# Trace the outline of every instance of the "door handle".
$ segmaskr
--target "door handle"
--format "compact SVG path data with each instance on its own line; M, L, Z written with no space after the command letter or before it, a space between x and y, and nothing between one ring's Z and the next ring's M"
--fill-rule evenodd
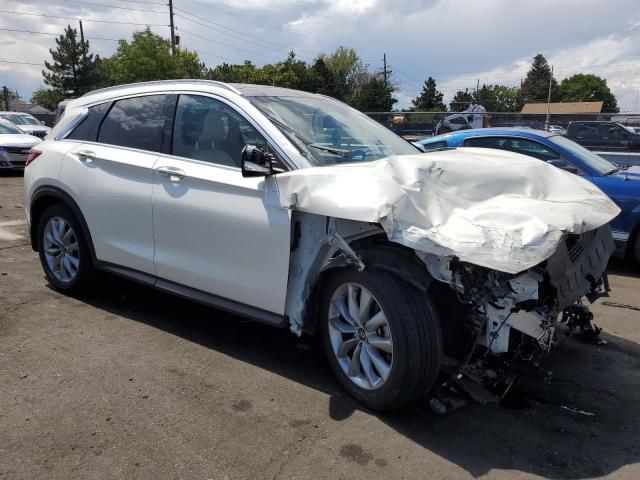
M81 151L77 153L78 158L81 162L86 163L91 163L95 161L96 157L95 153L91 151Z
M183 170L176 167L166 166L161 166L155 170L161 175L170 178L171 181L179 181L186 176Z

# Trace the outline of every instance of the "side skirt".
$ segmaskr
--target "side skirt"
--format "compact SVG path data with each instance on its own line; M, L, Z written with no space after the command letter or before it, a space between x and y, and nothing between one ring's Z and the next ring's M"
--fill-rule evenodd
M211 307L242 316L258 322L281 328L288 324L287 320L284 316L225 298L176 283L139 271L106 262L98 261L96 266L101 270L174 295L186 299Z

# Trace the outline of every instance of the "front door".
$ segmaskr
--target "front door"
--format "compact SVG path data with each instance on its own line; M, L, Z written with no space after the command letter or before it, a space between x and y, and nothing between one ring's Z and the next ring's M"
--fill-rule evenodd
M182 94L179 99L175 115L174 131L169 154L161 155L156 165L153 189L153 219L155 242L155 266L158 277L242 304L279 314L284 314L290 250L290 211L280 208L273 178L243 178L240 169L240 154L245 144L268 144L264 138L253 125L234 109L220 100L205 96Z

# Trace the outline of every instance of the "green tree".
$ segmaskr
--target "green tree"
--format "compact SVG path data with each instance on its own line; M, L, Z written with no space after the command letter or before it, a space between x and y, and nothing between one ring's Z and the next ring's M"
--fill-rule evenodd
M263 78L259 78L259 72L255 65L250 61L246 60L243 64L230 64L224 63L209 70L207 77L209 79L223 82L234 83L249 83L268 84L271 82L265 82Z
M114 55L105 62L109 75L109 83L116 84L168 79L189 78L204 78L206 70L196 53L178 49L174 57L171 53L171 46L170 41L152 32L149 28L142 31L135 32L130 43L121 39Z
M467 91L469 90L465 88L465 91L458 90L450 103L450 110L456 112L465 110L468 106L474 102L473 94Z
M335 88L332 96L340 100L350 103L353 95L360 85L364 84L368 79L368 74L366 66L362 61L355 50L350 48L340 47L331 54L327 56L322 53L318 58L323 60L326 67L332 75Z
M437 90L435 78L429 77L425 80L421 94L412 101L414 111L445 111L445 106L443 102L443 94Z
M313 83L313 92L337 98L337 92L336 83L332 73L328 68L323 58L321 57L316 59L313 65L310 69L310 78Z
M519 106L521 107L526 103L532 103L547 102L549 90L549 82L551 78L551 102L558 101L560 97L558 85L557 81L552 76L551 69L545 57L541 54L537 54L533 59L532 65L520 87Z
M473 94L474 103L481 105L491 112L514 112L518 110L518 98L519 92L517 88L513 87L508 87L500 85L485 85L483 84L481 88Z
M55 111L59 102L65 98L63 94L60 90L49 89L41 87L34 91L31 98L31 102L42 106L50 110Z
M353 94L351 100L351 106L362 111L371 112L388 112L392 110L394 104L397 103L397 99L393 98L394 87L386 83L383 80L372 75L368 80L361 84Z
M598 76L591 74L576 74L561 81L559 88L561 100L567 102L603 101L603 112L617 113L619 111L616 98L607 85L606 80Z
M44 83L65 96L79 96L93 89L100 80L98 65L100 61L99 57L89 53L89 41L84 42L78 41L76 30L68 25L63 34L55 40L57 46L55 50L51 49L49 51L52 57L53 63L45 61L46 70L42 71Z

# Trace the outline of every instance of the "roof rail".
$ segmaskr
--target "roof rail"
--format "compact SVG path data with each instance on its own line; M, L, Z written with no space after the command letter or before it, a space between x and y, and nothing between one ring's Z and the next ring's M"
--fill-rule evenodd
M203 80L195 79L191 80L187 79L178 79L174 80L162 80L132 83L113 86L94 90L81 96L81 98L87 97L96 94L115 91L122 89L133 87L148 86L161 85L169 83L176 84L174 83L187 84L199 83L203 84L214 85L236 93L240 93L238 90L225 83L212 80Z

